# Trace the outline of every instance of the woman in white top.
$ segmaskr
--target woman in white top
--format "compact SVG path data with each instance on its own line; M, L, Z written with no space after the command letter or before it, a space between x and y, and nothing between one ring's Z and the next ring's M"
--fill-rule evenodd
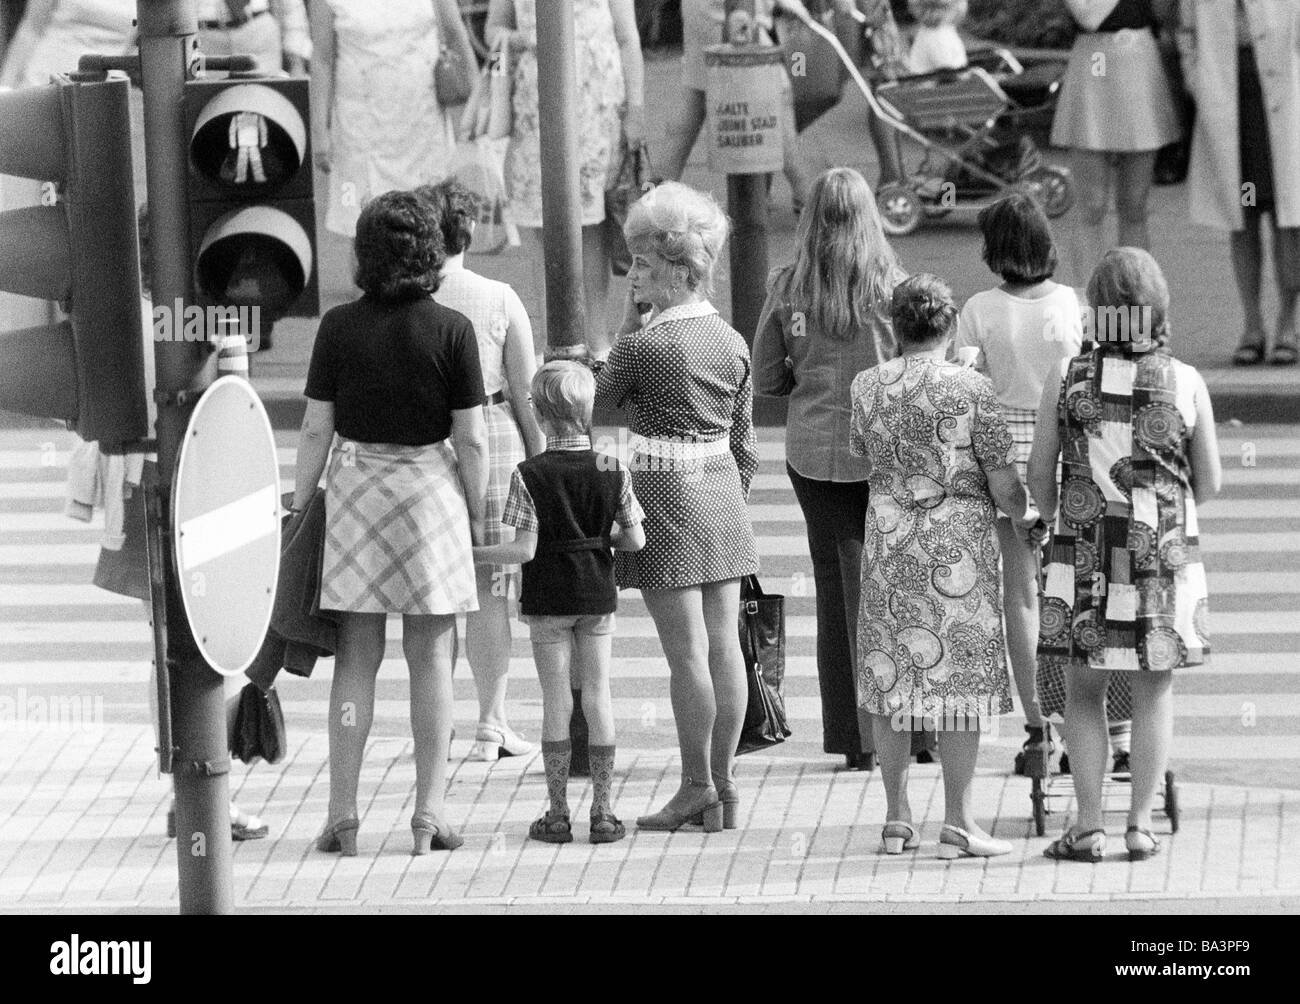
M972 295L961 312L955 346L959 356L972 356L978 369L988 376L1016 445L1016 464L1022 483L1026 482L1027 463L1034 436L1038 402L1048 376L1059 372L1060 362L1080 353L1082 341L1082 311L1074 289L1051 280L1058 260L1047 218L1029 196L1014 193L980 211L978 221L983 234L983 260L1003 281L1000 286ZM1038 631L1038 549L1019 546L1014 526L1006 514L999 512L997 526L1001 546L1003 603L1008 655L1030 735L1016 761L1016 773L1023 773L1025 754L1040 750L1046 741L1043 719L1035 693L1036 650Z
M475 329L486 397L485 410L489 447L489 480L485 509L485 545L502 542L500 521L514 468L527 457L545 450L545 438L528 403L530 385L536 367L530 321L519 297L509 285L480 275L464 267L464 254L470 244L480 207L477 197L458 182L448 181L418 190L439 218L447 254L435 300L467 316ZM467 653L481 708L475 741L468 759L493 761L503 757L531 753L533 746L515 733L506 722L505 705L511 643L509 600L511 591L518 595L520 566L477 565L479 611L467 614Z

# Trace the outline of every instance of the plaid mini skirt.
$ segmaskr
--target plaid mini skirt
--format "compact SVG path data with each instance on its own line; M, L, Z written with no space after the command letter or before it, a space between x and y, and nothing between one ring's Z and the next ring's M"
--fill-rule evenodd
M421 447L363 443L342 439L330 458L326 487L326 531L321 574L321 608L340 611L448 615L478 610L468 513L453 451L447 440Z

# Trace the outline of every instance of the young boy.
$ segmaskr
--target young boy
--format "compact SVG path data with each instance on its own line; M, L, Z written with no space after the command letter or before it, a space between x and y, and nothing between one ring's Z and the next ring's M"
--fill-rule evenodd
M595 386L590 370L574 362L554 361L540 367L531 384L533 407L547 439L547 451L518 465L513 475L501 522L515 529L514 540L473 548L476 563L522 564L521 612L530 626L531 643L543 695L542 751L551 808L530 826L529 837L550 843L572 842L567 792L572 746L568 735L574 700L570 684L570 662L575 659L581 684L581 699L589 730L589 753L593 790L590 836L591 843L615 842L625 836L625 827L614 815L610 804L615 748L609 672L617 597L611 548L635 552L644 546L643 513L632 492L629 473L612 458L592 450L589 434Z

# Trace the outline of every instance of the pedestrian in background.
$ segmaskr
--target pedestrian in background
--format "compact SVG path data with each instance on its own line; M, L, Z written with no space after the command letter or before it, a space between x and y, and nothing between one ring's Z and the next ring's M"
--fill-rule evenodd
M576 362L554 361L545 364L533 379L533 407L547 435L546 451L520 464L513 473L502 522L515 529L512 540L475 549L475 561L524 563L521 609L529 625L531 643L543 697L542 749L550 806L529 828L529 837L548 843L572 842L567 788L573 749L569 731L574 704L570 686L573 673L579 678L588 729L588 759L592 781L589 842L612 843L625 837L625 825L613 814L611 796L615 757L615 724L609 684L617 598L612 551L633 552L644 547L643 514L634 496L628 471L606 456L592 450L589 434L595 388L590 370Z
M806 522L816 590L818 671L825 752L843 756L848 769L870 769L874 761L870 716L857 705L854 653L865 521L867 512L869 464L849 453L850 387L856 375L893 357L896 346L889 315L894 286L905 276L883 231L872 190L859 172L843 167L826 171L815 180L797 231L795 261L772 271L754 345L755 386L759 394L791 397L785 433L786 469Z
M656 155L655 163L666 179L679 180L684 172L688 158L706 119L707 70L705 56L706 47L724 42L725 0L682 0L683 40L682 75L682 94L669 122L661 152ZM792 191L792 207L797 215L802 209L808 186L807 174L800 157L795 126L792 85L788 76L783 79L782 99L785 105L783 115L784 173ZM801 0L761 0L759 31L771 45L775 43L772 14L785 9L806 20L809 16Z
M1296 316L1300 303L1300 4L1234 0L1198 0L1182 4L1180 43L1186 81L1198 104L1189 171L1190 210L1193 221L1229 232L1233 272L1245 315L1244 331L1232 358L1234 365L1254 365L1264 361L1267 337L1261 302L1263 255L1261 234L1264 214L1270 217L1274 271L1281 304L1269 363L1293 366L1300 358Z
M436 64L442 47L457 51L467 67L476 66L476 57L455 0L313 0L310 13L312 48L311 124L316 168L329 175L325 225L330 231L351 238L361 209L374 196L392 190L408 190L444 179L455 145L451 114L439 102L434 85Z
M287 72L294 76L305 75L312 53L310 31L305 0L197 0L196 9L200 38L200 49L205 56L243 54L255 57L260 73L274 75Z
M322 317L313 347L305 392L308 401L299 444L294 510L304 509L326 474L326 540L321 573L320 609L340 611L337 652L329 709L330 805L318 849L356 855L357 786L374 707L375 679L384 656L388 613L403 614L402 646L410 676L410 709L416 764L415 812L411 821L415 855L433 848L454 849L464 841L442 818L452 718L452 671L456 615L478 609L470 541L482 541L488 469L483 383L474 328L466 317L432 300L444 262L442 231L428 204L411 192L388 192L368 202L358 219L354 250L360 299L331 309Z
M682 786L659 812L637 819L638 828L672 830L699 819L709 831L737 825L739 798L731 773L747 707L747 689L737 627L741 578L759 570L754 535L746 502L758 460L752 417L751 363L744 338L721 319L709 300L714 270L727 234L728 221L712 197L675 182L665 182L632 205L624 231L633 257L625 319L610 356L598 375L596 404L605 408L628 408L633 488L645 512L645 549L616 555L616 579L620 588L640 588L669 663L671 700L682 759ZM650 303L650 319L642 320L637 304Z
M935 729L944 778L945 819L939 840L940 857L995 856L1010 853L1012 846L985 833L974 819L971 790L983 722L1012 711L1002 626L995 505L1011 515L1019 536L1016 547L1030 546L1037 521L1015 469L1015 444L998 407L991 382L984 376L945 360L959 315L946 286L933 275L917 275L896 285L892 296L892 327L903 355L859 374L853 383L850 451L869 466L870 495L863 554L857 642L859 701L872 715L887 804L882 840L885 853L896 854L920 844L906 790L912 728Z
M1174 94L1154 34L1159 25L1154 0L1063 0L1080 30L1072 48L1053 120L1051 145L1070 149L1080 202L1073 225L1071 272L1077 283L1090 273L1106 245L1103 230L1113 188L1120 245L1149 248L1147 206L1158 149L1180 138L1182 129Z
M624 150L644 141L644 73L633 0L572 0L576 44L577 108L570 112L579 124L579 185L588 351L598 358L607 354L611 343L607 312L612 262L604 228L606 191L615 181ZM506 156L505 179L509 200L504 217L519 226L526 257L533 263L539 319L546 317L545 287L540 278L542 263L542 177L536 24L536 0L492 0L484 33L489 45L503 44L509 57L512 86L512 133ZM543 354L547 343L544 322L535 326L536 353Z
M494 545L503 541L501 518L515 468L526 458L541 454L546 442L529 402L531 382L536 368L531 324L522 303L510 285L481 275L465 267L465 254L470 248L480 208L478 197L458 182L448 181L417 190L430 204L441 229L446 255L435 300L469 318L474 328L486 398L484 414L488 440L489 466L482 544ZM510 728L505 714L511 643L510 603L519 596L519 568L517 564L477 564L478 610L467 614L466 648L479 702L478 726L468 759L482 761L529 754L534 747Z
M1039 665L1064 671L1064 726L1078 806L1076 821L1045 852L1049 857L1081 861L1101 861L1107 844L1102 817L1102 785L1107 749L1105 698L1112 670L1127 674L1132 684L1131 798L1125 840L1130 861L1149 858L1161 849L1151 830L1152 803L1165 771L1172 734L1172 670L1204 663L1209 653L1207 583L1200 553L1197 508L1220 489L1221 471L1212 405L1201 375L1169 353L1168 288L1156 260L1139 248L1116 248L1102 257L1086 289L1093 316L1110 318L1090 351L1063 362L1043 387L1029 469L1029 486L1046 519L1056 517L1040 612ZM1063 471L1059 494L1056 477L1058 459Z
M1039 206L1026 194L1012 194L980 210L977 219L983 238L982 258L989 269L1004 280L998 287L974 294L962 308L954 347L959 356L965 351L974 357L974 368L990 377L999 406L1014 441L1016 471L1023 485L1044 383L1058 372L1060 362L1079 354L1083 342L1082 309L1074 289L1053 280L1058 260L1049 222ZM1003 609L1010 666L1024 712L1027 739L1015 762L1016 773L1024 774L1026 757L1051 747L1035 694L1038 599L1039 551L1018 545L1019 535L1007 512L999 510L996 525L1002 561Z

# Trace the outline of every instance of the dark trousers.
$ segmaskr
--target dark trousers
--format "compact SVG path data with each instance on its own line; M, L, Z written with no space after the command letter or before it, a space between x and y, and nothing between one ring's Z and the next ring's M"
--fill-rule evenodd
M825 753L844 754L874 751L869 714L858 709L855 676L856 629L860 594L861 563L868 495L867 481L842 483L806 479L787 464L787 470L806 522L816 590L817 662L823 720L823 746Z

